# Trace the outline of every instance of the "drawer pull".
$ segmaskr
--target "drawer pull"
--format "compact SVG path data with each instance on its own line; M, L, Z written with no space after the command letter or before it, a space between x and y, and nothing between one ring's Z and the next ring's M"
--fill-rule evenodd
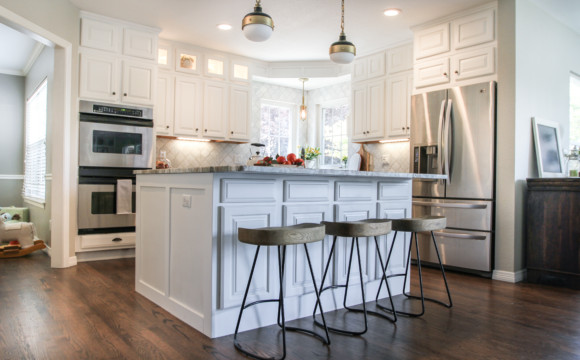
M448 208L452 208L475 209L483 209L487 208L487 204L479 204L457 203L439 203L429 202L417 201L413 201L412 204L418 206L435 207Z
M116 237L117 238L113 238L112 241L115 242L119 242L123 240L122 238Z
M460 239L473 240L486 240L486 236L461 233L451 233L440 231L434 231L434 235L437 236L443 237Z

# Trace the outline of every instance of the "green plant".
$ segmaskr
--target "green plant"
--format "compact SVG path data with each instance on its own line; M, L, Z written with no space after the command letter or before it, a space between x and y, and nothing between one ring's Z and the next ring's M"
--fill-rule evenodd
M305 160L313 160L317 158L321 153L320 152L320 148L307 147L305 150Z

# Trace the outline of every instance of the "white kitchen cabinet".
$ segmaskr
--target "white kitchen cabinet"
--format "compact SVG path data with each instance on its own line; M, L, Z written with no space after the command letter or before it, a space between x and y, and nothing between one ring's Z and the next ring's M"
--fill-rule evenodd
M124 55L154 60L157 58L157 32L152 32L139 30L132 28L126 27L124 28L123 51Z
M414 76L416 89L431 87L435 90L451 86L461 86L481 81L496 80L495 49L497 45L495 17L496 5L487 4L476 9L469 10L452 19L446 18L442 24L419 26L414 31Z
M114 55L100 54L90 55L83 53L80 56L80 85L79 92L81 98L101 100L107 102L117 102L120 98L119 91L119 75L118 61Z
M413 45L411 44L401 46L390 49L388 49L387 54L387 72L389 75L413 69Z
M156 134L161 135L173 135L173 125L174 103L175 80L173 75L167 74L159 74L157 80L156 99L154 109L154 119Z
M489 47L467 52L462 52L456 55L451 58L452 73L453 79L457 81L467 79L483 76L495 73L495 47Z
M122 86L123 91L121 99L121 102L133 104L153 105L154 101L154 84L157 73L156 65L148 62L142 62L130 60L122 60L123 77Z
M472 46L489 42L495 40L495 32L494 9L488 9L471 15L462 17L453 21L452 20L453 45L453 49L461 49Z
M120 60L116 56L103 53L99 53L84 51L80 57L80 83L79 94L81 98L114 103L120 103L146 105L153 105L153 95L154 89L153 82L156 77L156 65L146 62L126 60Z
M202 100L203 82L198 78L190 76L175 76L175 113L173 134L177 136L181 135L197 137L201 136L202 132Z
M352 135L353 141L357 141L361 142L379 140L384 137L385 109L385 91L386 81L384 77L376 80L365 81L364 83L353 84L352 91L352 100L353 128Z
M410 136L410 108L411 96L413 85L413 78L412 73L409 72L387 78L387 93L386 126L386 134L391 138L404 138Z
M444 53L450 51L450 23L444 23L414 32L414 49L415 59L421 59L426 57Z
M87 17L83 17L81 21L81 46L112 52L118 52L120 49L120 36L121 28L119 25L112 23L100 21Z
M385 67L385 52L383 51L378 53L360 58L356 60L354 64L354 68L352 77L352 81L355 82L379 77L384 76L386 72Z
M429 86L441 84L446 84L450 82L450 59L446 57L418 62L415 65L414 69L415 87L419 88Z
M83 235L79 236L79 245L77 248L77 252L105 250L128 248L135 248L136 235L135 232L128 232L126 233L115 233L101 234Z
M202 135L207 138L218 139L226 139L226 122L228 114L228 87L226 83L206 81L204 82L203 107L203 131Z
M230 140L245 141L249 141L250 137L251 105L251 90L249 87L233 85L229 87L230 94L229 95L229 109L228 128L229 126L228 137Z
M410 234L405 232L398 232L392 255L389 264L388 273L404 273L408 251L408 247L410 243ZM412 217L412 210L407 201L402 199L396 200L397 199L377 203L377 218L386 219L393 219L408 218ZM394 232L391 232L388 236L379 238L379 246L381 253L383 264L386 263L388 253L394 237ZM380 260L377 254L376 265L376 277L380 279Z

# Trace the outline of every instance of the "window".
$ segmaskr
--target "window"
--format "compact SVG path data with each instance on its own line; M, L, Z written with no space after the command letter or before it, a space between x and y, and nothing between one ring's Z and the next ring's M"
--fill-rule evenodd
M270 156L281 155L286 155L291 152L290 145L291 147L292 109L291 105L268 103L264 101L261 105L260 143L265 144L265 154Z
M348 155L347 121L347 117L349 113L349 107L347 102L342 102L329 105L322 105L321 110L322 138L322 145L323 153L322 164L334 166L341 165L343 157Z
M574 146L580 148L580 76L572 73L570 79L570 147Z
M45 200L45 184L46 162L46 133L47 111L47 80L45 79L26 102L26 112L25 167L23 191L23 197L27 200L44 204Z

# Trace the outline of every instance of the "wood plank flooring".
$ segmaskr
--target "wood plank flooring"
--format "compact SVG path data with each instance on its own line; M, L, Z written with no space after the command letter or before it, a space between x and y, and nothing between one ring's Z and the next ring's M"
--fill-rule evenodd
M231 336L211 340L175 318L134 291L134 259L128 259L83 263L69 269L50 269L48 257L41 252L24 258L0 260L0 359L245 359L234 349ZM396 325L374 316L369 317L369 333L359 337L343 336L331 333L332 346L326 347L313 337L288 332L288 359L580 359L580 291L529 284L512 284L456 273L449 273L448 278L454 302L452 310L432 303L426 303L426 314L421 318L400 318ZM273 326L241 334L241 340L249 340L248 346L258 346L271 356L275 355L275 346L281 338L277 328ZM427 293L444 299L444 289L437 272L431 269L425 269L424 276ZM327 319L335 324L345 322L351 327L362 326L360 315L339 311L330 313ZM311 319L302 319L291 323L311 327ZM398 296L398 306L409 306Z

